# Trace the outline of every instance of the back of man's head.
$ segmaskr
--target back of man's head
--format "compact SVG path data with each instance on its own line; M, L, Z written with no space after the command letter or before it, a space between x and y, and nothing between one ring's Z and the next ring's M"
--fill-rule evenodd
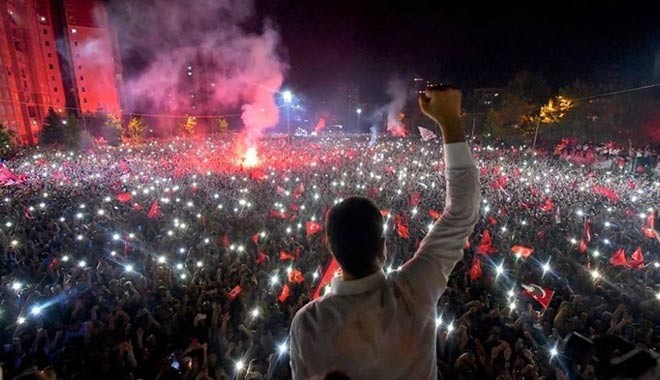
M383 220L379 209L370 199L362 197L349 197L331 208L327 215L326 230L329 248L334 256L341 266L343 271L355 277L364 277L373 271L378 257L383 246Z

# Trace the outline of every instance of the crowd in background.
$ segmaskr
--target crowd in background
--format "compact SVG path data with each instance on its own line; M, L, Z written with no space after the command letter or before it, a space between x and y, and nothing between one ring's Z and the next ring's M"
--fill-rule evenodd
M259 165L237 158L231 140L164 140L139 147L101 148L86 152L27 149L5 164L25 181L0 189L0 361L6 379L34 369L47 379L289 379L287 329L295 312L311 299L331 259L323 241L323 217L328 208L350 195L368 195L380 206L387 228L388 272L395 271L412 254L443 206L445 194L441 143L387 138L369 148L366 139L335 137L331 139L266 139L258 144ZM628 170L558 159L564 152L535 153L512 147L474 146L482 183L482 216L438 306L438 364L441 378L480 379L603 378L606 360L635 348L656 351L660 343L660 244L651 231L655 209L660 206L660 181L652 174L658 151L643 150ZM597 355L578 358L563 341L573 332L597 342L608 340ZM554 293L546 307L529 293L530 285ZM592 149L600 157L603 149L572 145L563 149L575 157ZM530 247L522 256L516 246Z

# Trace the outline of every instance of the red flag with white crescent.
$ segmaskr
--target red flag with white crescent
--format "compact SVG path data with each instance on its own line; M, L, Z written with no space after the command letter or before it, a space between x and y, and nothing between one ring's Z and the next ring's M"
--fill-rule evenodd
M523 293L531 297L546 309L549 305L555 293L555 291L548 289L542 287L538 285L530 283L531 284L523 284Z
M330 284L333 278L341 275L341 268L338 262L333 258L324 273L320 281L313 294L312 299L316 299L320 296L323 289Z
M534 251L534 248L528 246L520 245L516 245L512 247L512 251L515 255L526 259L532 255Z
M627 265L627 260L624 249L620 248L610 257L610 261L611 265L616 266L623 266Z

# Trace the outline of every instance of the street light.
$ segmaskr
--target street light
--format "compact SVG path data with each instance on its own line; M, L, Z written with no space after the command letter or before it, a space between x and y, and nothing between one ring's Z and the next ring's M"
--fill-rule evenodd
M293 98L293 95L291 91L287 90L282 93L283 100L287 106L287 134L290 142L291 135L290 132L290 109Z
M360 118L362 111L361 107L356 109L358 123L357 124L357 131L359 134L360 130Z

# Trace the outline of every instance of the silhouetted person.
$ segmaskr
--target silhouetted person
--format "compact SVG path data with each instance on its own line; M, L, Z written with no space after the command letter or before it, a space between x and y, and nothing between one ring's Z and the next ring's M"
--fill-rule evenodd
M337 371L353 379L437 379L436 348L436 306L447 285L448 278L456 263L462 259L464 245L478 219L480 202L478 172L465 139L465 132L460 120L461 92L455 89L426 90L419 100L422 111L440 125L444 140L447 192L444 212L425 237L416 253L401 269L386 276L382 269L387 259L384 232L384 221L378 207L368 198L351 197L334 206L327 215L326 226L328 248L341 266L343 275L333 280L329 294L308 304L297 313L291 326L290 339L291 364L294 379L321 378L330 371Z

